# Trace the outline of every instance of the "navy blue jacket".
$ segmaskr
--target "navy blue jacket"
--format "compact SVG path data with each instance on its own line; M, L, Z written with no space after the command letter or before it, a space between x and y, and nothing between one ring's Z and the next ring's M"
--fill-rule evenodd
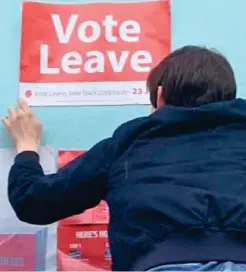
M85 210L95 206L104 198L109 205L110 211L109 237L113 261L113 270L146 270L160 264L215 261L230 261L246 263L246 101L237 98L237 100L212 104L192 109L168 106L147 117L136 119L124 124L117 129L111 138L104 140L96 145L87 153L52 175L45 175L39 163L39 156L33 152L23 152L17 156L10 172L8 190L10 202L20 220L33 224L48 224L69 216L81 213Z

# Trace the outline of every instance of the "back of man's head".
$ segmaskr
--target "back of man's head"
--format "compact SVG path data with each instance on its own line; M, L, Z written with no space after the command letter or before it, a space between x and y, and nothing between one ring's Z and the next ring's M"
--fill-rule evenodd
M170 105L184 107L196 107L210 103L231 100L236 98L236 83L233 70L227 59L219 53L208 49L196 46L186 46L173 52L160 62L150 73L147 82L147 86L150 92L150 97L151 103L154 108L158 108L158 90L161 86L163 100L165 104Z

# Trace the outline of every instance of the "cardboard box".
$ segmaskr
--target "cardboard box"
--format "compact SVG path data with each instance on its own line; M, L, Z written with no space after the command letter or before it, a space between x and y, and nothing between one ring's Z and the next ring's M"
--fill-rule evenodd
M64 219L59 222L59 226L71 225L90 224L108 224L109 222L109 209L107 204L105 201L101 201L101 203L97 206L94 208L87 210L83 213L79 215L74 216Z
M88 210L83 213L60 221L58 225L57 236L57 259L58 271L101 271L105 270L107 271L111 270L111 257L109 248L107 227L109 222L109 210L106 202L102 201L99 205L94 208ZM59 151L58 156L58 167L61 168L74 159L84 153L84 151Z
M59 222L57 234L57 263L59 271L111 271L111 257L108 240L108 233L107 231L109 219L109 211L106 202L102 201L98 206L92 209L88 210L83 214L66 219Z
M71 226L65 225L58 227L58 241L57 239L58 252L57 257L58 255L57 263L59 271L104 271L102 270L111 271L111 257L108 240L107 224L95 224L93 225L75 225Z
M25 227L21 227L16 224L16 226L8 226L5 221L5 224L0 227L0 271L45 271L45 261L47 245L47 227L42 227L38 228L29 226Z

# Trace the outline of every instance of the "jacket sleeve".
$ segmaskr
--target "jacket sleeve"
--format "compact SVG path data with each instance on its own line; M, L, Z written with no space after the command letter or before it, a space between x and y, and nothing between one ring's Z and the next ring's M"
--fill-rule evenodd
M8 188L8 194L9 200L17 216L20 220L31 224L44 225L52 223L62 219L68 217L81 213L85 210L96 206L105 196L107 188L107 184L108 170L111 164L112 155L109 149L110 143L110 139L106 139L96 145L90 150L70 163L55 174L45 175L39 161L39 156L36 152L26 151L21 153L16 156L15 161L9 173Z

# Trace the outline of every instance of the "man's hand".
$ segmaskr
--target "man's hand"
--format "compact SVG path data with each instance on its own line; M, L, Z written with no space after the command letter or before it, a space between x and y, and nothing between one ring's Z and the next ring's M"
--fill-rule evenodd
M34 116L28 105L24 100L20 100L19 104L19 108L16 110L12 108L8 108L9 117L4 117L2 121L4 125L8 131L16 147L17 153L20 153L24 151L31 151L38 152L39 150L42 134L42 125Z

